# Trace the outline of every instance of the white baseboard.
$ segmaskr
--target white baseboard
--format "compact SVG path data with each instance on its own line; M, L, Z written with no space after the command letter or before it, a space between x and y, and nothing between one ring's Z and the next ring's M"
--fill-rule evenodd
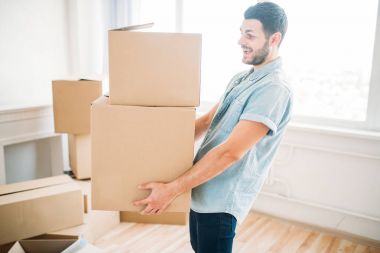
M354 213L344 210L336 209L329 207L321 206L303 201L284 197L274 194L265 192L261 192L255 202L253 208L254 211L265 213L273 216L314 226L323 228L328 230L369 239L376 243L380 243L380 219L378 218Z

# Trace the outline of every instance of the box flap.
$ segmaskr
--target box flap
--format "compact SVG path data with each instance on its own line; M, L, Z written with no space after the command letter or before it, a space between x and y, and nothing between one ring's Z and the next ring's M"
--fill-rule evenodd
M77 235L68 235L62 234L56 233L58 234L44 234L40 235L25 239L26 240L50 240L69 239L73 239L78 240L79 238L79 236Z
M73 82L71 83L85 82L95 82L100 83L102 82L101 78L97 77L82 77L80 78L76 78L72 79L68 78L66 79L62 79L52 80L52 83L57 83L64 82L69 83Z
M80 81L96 81L100 82L102 81L102 77L99 75L95 75L95 74L93 75L85 75L80 77L79 80Z
M154 24L153 22L144 24L137 25L133 25L120 28L109 30L112 31L125 31L138 30L143 29L152 28Z
M40 239L35 239L33 240L23 240L19 241L19 242L24 250L28 253L44 253L61 252L77 241L76 239L44 239L38 240Z
M58 175L60 176L56 176L38 179L15 183L10 184L0 185L0 196L18 192L26 191L28 190L47 187L49 186L68 183L74 181L67 175Z
M91 103L92 106L107 105L109 100L109 97L108 97L104 95L102 96L101 96L95 100Z
M69 183L61 184L60 184L44 187L22 191L10 194L7 194L0 196L0 206L2 205L20 202L33 199L36 199L49 196L66 193L70 192L74 192L79 191L77 192L83 193L82 192L78 184L74 182Z

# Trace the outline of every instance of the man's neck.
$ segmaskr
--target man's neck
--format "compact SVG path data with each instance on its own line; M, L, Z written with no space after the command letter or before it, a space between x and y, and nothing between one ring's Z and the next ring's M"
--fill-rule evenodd
M267 64L273 61L279 57L280 56L276 53L277 54L272 54L268 55L268 56L263 63L262 63L258 65L253 65L253 67L251 67L255 70L253 71L256 71L260 69L266 65Z

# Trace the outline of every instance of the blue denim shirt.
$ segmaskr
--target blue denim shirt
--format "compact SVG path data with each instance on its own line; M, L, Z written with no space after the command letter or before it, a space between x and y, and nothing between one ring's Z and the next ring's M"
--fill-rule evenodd
M232 214L240 224L244 220L252 206L254 201L264 182L275 153L278 148L286 126L289 121L292 107L292 94L285 80L281 67L281 58L277 58L256 71L249 70L235 75L229 84L216 112L205 137L195 158L194 163L200 160L206 153L226 140L240 120L246 120L264 123L269 129L268 133L239 160L228 168L224 172L212 179L192 189L192 198L191 209L199 213L224 212Z

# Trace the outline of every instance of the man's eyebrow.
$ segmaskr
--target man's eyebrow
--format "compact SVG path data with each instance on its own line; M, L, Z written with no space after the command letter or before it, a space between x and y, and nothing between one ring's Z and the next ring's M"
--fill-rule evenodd
M240 31L246 33L250 32L254 33L254 30L250 29L249 28L244 30L241 28L240 27Z

